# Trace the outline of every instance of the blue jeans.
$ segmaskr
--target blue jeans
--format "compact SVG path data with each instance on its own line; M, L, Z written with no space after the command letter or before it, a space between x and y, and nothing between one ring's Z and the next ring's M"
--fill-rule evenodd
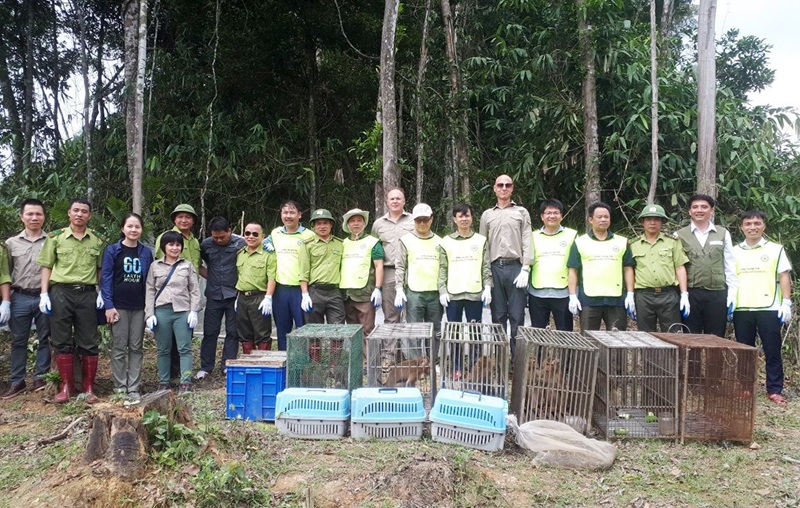
M237 357L239 343L236 330L236 315L234 309L236 298L232 297L224 300L216 300L208 299L206 305L203 324L204 330L200 351L200 369L209 373L213 371L216 358L217 341L221 330L222 319L225 318L226 333L223 346L221 365L224 367L226 361Z
M275 292L273 296L273 314L276 326L278 345L279 351L286 351L286 335L292 330L292 326L299 328L305 324L305 317L301 305L302 293L299 286L290 286L277 284Z
M173 311L172 305L166 305L155 308L155 315L158 321L155 330L155 335L157 346L157 365L160 384L168 384L170 380L170 372L172 343L174 338L177 344L180 361L180 384L190 383L193 361L193 356L191 344L192 338L192 331L188 326L187 320L189 311L177 312Z
M24 381L26 374L27 346L30 335L32 322L36 322L36 330L39 341L36 356L34 379L41 379L50 370L51 358L49 317L39 311L39 298L35 296L30 296L15 292L11 295L11 315L8 325L12 336L11 345L11 362L10 383L18 383Z

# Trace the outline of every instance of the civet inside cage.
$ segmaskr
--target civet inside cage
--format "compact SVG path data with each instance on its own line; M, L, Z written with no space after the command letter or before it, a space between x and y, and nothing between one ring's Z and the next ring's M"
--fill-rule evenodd
M359 325L309 324L295 330L287 335L287 387L354 389L362 386L363 350L363 328Z
M440 354L440 388L473 391L486 395L507 399L509 391L510 344L502 325L494 324L455 322L445 322L442 332Z

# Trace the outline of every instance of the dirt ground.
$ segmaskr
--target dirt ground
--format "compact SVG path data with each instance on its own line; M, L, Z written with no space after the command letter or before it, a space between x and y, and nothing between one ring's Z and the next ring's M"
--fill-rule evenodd
M83 464L82 454L86 444L91 408L80 402L59 406L48 402L45 393L31 393L0 403L0 507L243 506L369 507L584 506L800 506L800 398L797 368L786 366L788 409L775 406L760 392L756 402L756 427L753 443L678 443L655 440L616 441L617 457L613 467L604 471L584 471L535 466L530 456L508 439L503 451L490 453L433 442L428 437L416 442L306 441L283 437L269 423L225 420L225 380L220 372L195 386L195 392L184 400L193 413L195 426L211 444L209 453L219 463L242 467L260 501L256 504L241 493L204 488L196 466L192 462L171 467L149 461L143 478L127 482L110 477L98 464ZM156 389L154 347L147 345L143 392ZM97 389L106 402L112 390L107 355L101 359ZM8 373L8 336L0 334L0 390L5 390ZM56 435L80 417L84 417L65 438L45 445L38 442ZM201 492L216 492L211 499Z

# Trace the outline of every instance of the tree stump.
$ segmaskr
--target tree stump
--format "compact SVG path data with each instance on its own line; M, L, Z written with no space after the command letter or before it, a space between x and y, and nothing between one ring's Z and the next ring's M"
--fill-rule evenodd
M110 474L127 479L135 479L141 476L144 468L149 442L146 428L142 421L144 414L151 410L156 410L161 414L167 416L171 421L191 426L191 417L186 407L178 404L175 394L167 389L145 395L139 405L129 408L123 408L110 404L98 404L94 407L88 441L83 458L84 463L91 464L101 461Z

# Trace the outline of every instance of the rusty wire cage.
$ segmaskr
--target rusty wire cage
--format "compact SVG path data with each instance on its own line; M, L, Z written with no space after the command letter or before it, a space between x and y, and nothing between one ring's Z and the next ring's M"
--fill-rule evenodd
M363 328L359 325L323 324L307 324L287 334L287 387L354 389L362 386Z
M502 325L494 324L455 322L446 322L442 332L439 363L441 380L438 387L456 390L465 390L479 392L485 395L508 399L509 390L510 343Z
M744 344L711 335L654 333L656 337L677 346L680 351L679 377L680 381L680 399L678 420L681 443L686 439L706 441L722 441L751 442L753 438L755 410L755 390L758 349Z
M367 387L375 387L416 386L422 394L426 410L431 408L435 397L436 381L435 361L431 347L433 339L433 323L384 323L376 326L367 338Z
M588 331L587 336L597 344L599 351L597 378L593 408L593 422L607 438L656 438L677 439L678 375L678 348L645 332L627 331Z
M511 404L511 412L516 414L520 423L539 419L556 420L566 423L579 432L586 433L591 427L591 417L597 370L598 348L589 340L577 333L529 327L520 327L516 345Z

